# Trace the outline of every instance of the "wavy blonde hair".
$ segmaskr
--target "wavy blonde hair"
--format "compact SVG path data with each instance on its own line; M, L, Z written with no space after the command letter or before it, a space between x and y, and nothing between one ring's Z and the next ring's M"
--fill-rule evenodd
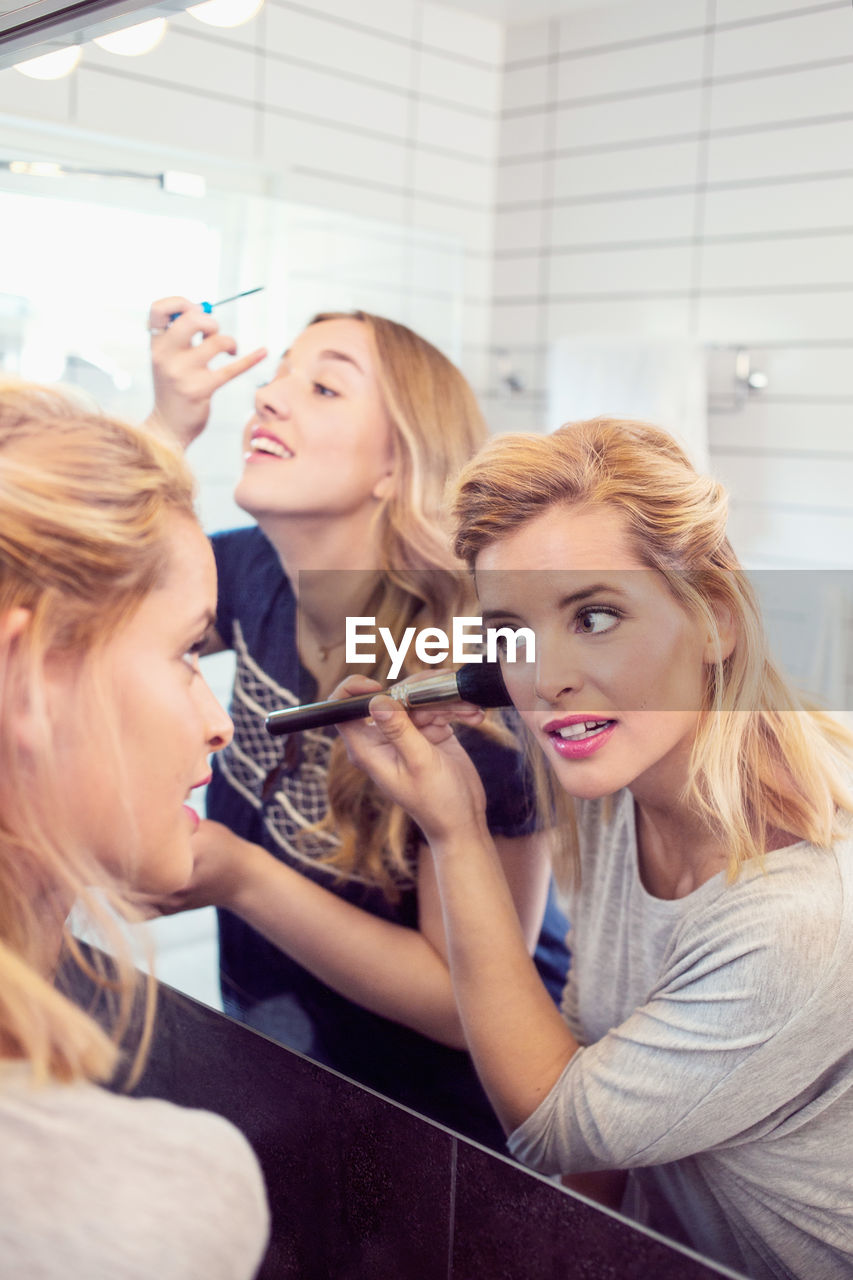
M377 506L374 522L380 552L375 590L366 611L398 637L409 627L437 626L447 630L454 615L470 613L474 598L468 574L451 550L446 499L449 484L489 435L472 388L457 367L433 345L402 324L360 310L349 313L319 313L310 323L352 318L365 325L375 355L379 386L391 424L393 486ZM338 837L336 847L322 859L330 866L366 877L393 898L399 885L411 882L411 822L401 808L392 804L347 756L340 739L332 747L328 782L329 812L315 830ZM390 658L382 653L369 674L381 681L387 680ZM420 667L409 655L400 675L410 674Z
M0 647L0 1056L27 1059L37 1080L110 1079L121 1057L120 1047L133 1023L139 1033L127 1083L138 1077L150 1037L154 1009L152 980L145 991L114 913L134 920L132 852L120 872L109 874L89 852L68 839L62 823L64 783L51 739L49 667L58 656L75 661L91 712L92 731L119 745L120 729L98 677L98 653L167 573L175 514L194 519L192 478L181 455L164 440L93 411L60 391L4 379L0 383L0 626L18 610L28 611L25 627ZM47 939L60 937L68 956L95 986L92 1008L79 1007L53 984ZM66 914L76 900L115 958L94 964L72 936ZM142 997L142 1022L138 1023L137 997ZM26 722L25 742L18 727Z
M853 737L836 719L802 702L770 658L757 598L726 537L727 497L720 483L696 472L681 447L664 432L646 423L599 418L570 424L547 436L504 436L491 442L459 477L454 504L457 554L473 568L480 551L554 507L608 505L621 514L638 562L661 575L678 604L717 641L718 658L707 669L702 712L690 762L686 796L717 836L730 847L729 874L733 879L744 861L763 854L768 830L775 828L821 847L837 838L853 807L849 781L853 752ZM537 749L534 758L540 800L568 835L561 868L565 879L577 874L577 835L570 804ZM732 653L722 658L717 611L733 618L737 637Z

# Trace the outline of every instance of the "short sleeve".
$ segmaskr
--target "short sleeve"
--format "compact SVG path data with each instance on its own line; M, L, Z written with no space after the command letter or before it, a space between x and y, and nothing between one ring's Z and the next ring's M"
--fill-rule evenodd
M545 1173L666 1164L704 1150L740 1142L774 1125L805 1097L821 1074L833 1069L853 1048L848 999L840 999L835 975L850 970L839 958L839 899L824 885L817 885L808 902L794 893L780 903L758 878L740 896L723 893L711 909L690 923L673 947L660 981L642 1006L593 1044L579 1049L539 1108L509 1137L510 1152L523 1162Z

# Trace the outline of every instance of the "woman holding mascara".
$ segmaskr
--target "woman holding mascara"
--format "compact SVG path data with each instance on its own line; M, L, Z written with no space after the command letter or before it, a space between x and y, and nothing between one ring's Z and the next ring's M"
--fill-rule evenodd
M220 581L215 633L207 652L231 647L238 661L231 709L235 740L214 766L192 888L171 906L218 905L224 1007L253 1026L471 1137L502 1148L503 1136L467 1058L447 967L443 925L432 865L414 824L349 762L334 729L275 739L264 732L264 715L280 707L326 697L344 673L344 618L367 614L393 629L440 625L469 610L467 581L450 550L441 513L446 484L485 439L485 428L470 387L456 368L431 345L401 324L361 313L320 315L294 340L270 381L256 392L254 413L243 433L244 464L234 497L258 525L213 536ZM498 725L490 732L464 731L489 795L489 825L501 854L525 939L556 999L567 967L565 924L549 891L548 837L533 827L517 749ZM251 367L263 353L233 359L220 370L209 367L216 354L236 355L233 339L220 334L215 320L180 297L155 302L150 317L157 420L186 446L204 427L215 387ZM370 673L383 680L388 672L378 663Z

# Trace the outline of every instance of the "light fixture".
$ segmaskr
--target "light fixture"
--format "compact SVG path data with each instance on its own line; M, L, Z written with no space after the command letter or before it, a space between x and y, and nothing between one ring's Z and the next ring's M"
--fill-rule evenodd
M111 53L127 56L137 56L148 53L160 43L167 28L167 20L161 16L153 19L94 38L94 43Z
M7 167L10 173L41 177L58 177L63 175L63 170L60 165L54 162L40 161L11 161L1 167Z
M205 0L204 3L192 5L185 11L202 22L219 27L231 27L239 25L253 18L262 6L264 0Z
M73 71L79 62L82 50L81 45L71 45L19 63L13 64L14 68L26 76L40 80L48 80L57 79L69 74Z

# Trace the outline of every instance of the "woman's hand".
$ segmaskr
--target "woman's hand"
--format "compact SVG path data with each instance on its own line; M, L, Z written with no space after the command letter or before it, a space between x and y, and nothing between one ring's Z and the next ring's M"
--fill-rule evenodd
M158 300L152 304L149 315L155 407L148 421L153 425L166 428L185 447L203 431L209 417L211 398L217 389L260 362L268 353L262 348L213 369L209 363L224 352L236 357L237 345L233 337L219 333L218 321L199 306L179 295ZM200 342L193 346L193 340L197 334L203 335ZM177 320L170 320L178 312Z
M338 726L350 758L372 778L390 798L408 811L431 844L467 826L486 833L484 791L475 767L453 733L451 721L479 724L484 714L481 709L463 701L419 707L408 714L400 702L383 694L370 703L371 719L347 722ZM332 696L336 698L359 695L382 688L375 681L354 675L341 683Z
M194 865L191 879L183 889L159 900L154 905L160 914L167 915L208 906L220 906L233 909L246 886L254 867L269 856L262 848L235 835L227 826L204 818L192 838Z

